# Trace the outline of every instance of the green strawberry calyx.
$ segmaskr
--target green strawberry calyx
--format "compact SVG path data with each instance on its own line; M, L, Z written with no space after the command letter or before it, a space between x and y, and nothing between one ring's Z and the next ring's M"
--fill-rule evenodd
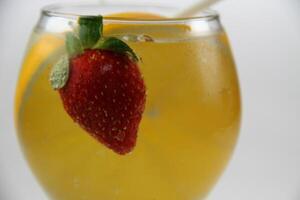
M103 37L103 16L84 16L79 18L78 23L78 30L71 32L67 32L66 35L65 43L67 55L63 55L53 67L50 74L50 81L52 88L56 90L63 88L66 84L68 80L69 74L69 59L73 58L83 53L87 49L99 49L108 50L119 53L125 54L131 59L135 62L139 62L139 57L135 53L125 42L115 37Z

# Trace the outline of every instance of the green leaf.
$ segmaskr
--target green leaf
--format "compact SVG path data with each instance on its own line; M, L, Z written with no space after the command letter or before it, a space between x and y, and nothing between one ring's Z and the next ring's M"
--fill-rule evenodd
M83 49L80 41L77 36L73 33L72 32L68 32L66 35L66 49L69 56L69 57L73 57L83 52Z
M69 60L67 55L63 55L53 67L50 74L50 82L53 89L59 89L64 87L68 79L69 75Z
M103 27L103 21L102 16L90 16L88 17L80 17L79 20L79 37L81 42L84 49L93 47L94 45L99 39L102 35Z
M92 48L97 49L104 49L114 51L120 53L124 53L126 54L135 61L138 61L139 59L137 55L135 53L126 43L119 39L114 37L110 37L108 38L104 38L99 40L95 46Z

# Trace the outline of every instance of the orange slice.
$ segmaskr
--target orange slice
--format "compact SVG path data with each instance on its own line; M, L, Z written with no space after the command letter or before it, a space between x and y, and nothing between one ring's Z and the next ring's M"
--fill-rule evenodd
M36 72L37 72L41 65L46 64L45 62L47 62L54 53L59 51L63 45L63 40L59 38L49 34L45 34L45 35L40 36L35 42L29 49L27 54L24 60L23 65L21 71L19 75L19 79L16 91L15 103L15 107L16 119L22 102L26 92L25 92L29 85L30 80L31 80Z

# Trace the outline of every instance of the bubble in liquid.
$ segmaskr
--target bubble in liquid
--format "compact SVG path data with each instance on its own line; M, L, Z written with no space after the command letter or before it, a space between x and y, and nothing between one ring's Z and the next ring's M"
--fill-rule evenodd
M154 41L153 38L147 35L138 35L138 41L149 42L153 42Z
M138 40L136 35L125 35L121 37L123 41L124 40L130 42L137 42Z
M159 114L159 109L155 107L153 107L149 109L146 113L147 116L151 118L155 118L159 116L160 112Z
M148 35L147 35L141 34L143 35L125 35L121 37L124 40L130 42L152 42L154 41L153 38Z

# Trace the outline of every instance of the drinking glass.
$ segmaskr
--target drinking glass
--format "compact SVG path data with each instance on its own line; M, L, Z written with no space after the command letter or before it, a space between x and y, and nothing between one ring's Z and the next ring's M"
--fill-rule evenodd
M236 143L240 124L240 96L238 79L228 40L220 22L219 15L214 11L203 11L198 17L184 18L173 18L176 8L158 6L100 5L67 4L48 6L42 9L41 15L32 33L19 77L15 101L15 113L16 125L20 142L27 160L35 176L51 199L66 200L192 200L205 198L222 173L230 158ZM65 52L64 41L67 32L78 28L78 18L82 16L95 16L104 15L103 35L117 37L128 44L141 59L138 64L146 86L146 105L140 124L135 148L127 155L119 155L96 140L69 117L64 108L58 92L51 88L49 77L51 68Z

